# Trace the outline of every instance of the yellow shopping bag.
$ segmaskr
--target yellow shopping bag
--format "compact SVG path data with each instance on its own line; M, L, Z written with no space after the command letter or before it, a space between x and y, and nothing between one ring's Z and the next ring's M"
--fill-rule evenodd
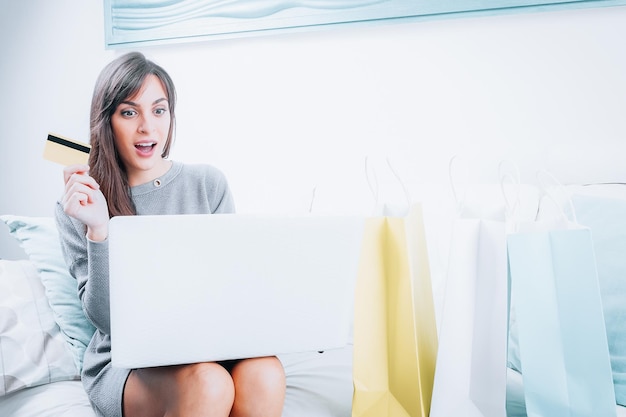
M378 217L367 219L356 287L354 329L354 350L353 369L354 391L352 417L428 417L433 385L437 347L437 333L422 211L420 205L413 205L408 216L402 218Z

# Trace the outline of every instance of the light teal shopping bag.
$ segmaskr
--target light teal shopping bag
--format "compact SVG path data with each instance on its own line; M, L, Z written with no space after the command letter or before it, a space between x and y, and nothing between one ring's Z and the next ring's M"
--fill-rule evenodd
M508 268L511 291L514 295L518 337L527 413L529 417L616 417L615 397L596 264L590 229L567 226L553 227L537 224L530 230L510 234L507 239Z

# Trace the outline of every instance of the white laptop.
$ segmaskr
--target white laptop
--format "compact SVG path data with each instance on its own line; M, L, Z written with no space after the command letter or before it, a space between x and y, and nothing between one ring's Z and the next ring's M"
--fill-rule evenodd
M319 351L346 346L353 313L353 299L364 225L364 218L344 216L264 216L232 214L203 215L124 216L112 218L110 222L109 243L112 361L115 367L134 368L244 358L308 351Z

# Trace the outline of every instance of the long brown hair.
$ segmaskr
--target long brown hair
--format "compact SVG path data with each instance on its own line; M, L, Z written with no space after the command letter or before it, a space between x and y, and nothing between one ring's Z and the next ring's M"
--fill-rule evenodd
M167 95L171 120L167 140L161 157L168 157L174 136L175 126L175 111L176 95L174 85L170 77L165 70L138 52L131 52L119 57L111 62L102 70L96 82L92 99L90 119L90 139L91 149L89 157L90 174L98 183L107 201L110 217L121 215L132 215L137 213L131 198L130 191L126 169L120 158L116 148L111 123L111 118L120 103L137 93L148 75L155 75L162 83Z

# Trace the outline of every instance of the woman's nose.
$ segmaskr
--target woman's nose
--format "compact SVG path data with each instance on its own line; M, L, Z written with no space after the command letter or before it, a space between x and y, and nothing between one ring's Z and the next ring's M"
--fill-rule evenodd
M138 131L141 133L148 133L152 131L154 125L150 119L150 117L142 116L140 119Z

